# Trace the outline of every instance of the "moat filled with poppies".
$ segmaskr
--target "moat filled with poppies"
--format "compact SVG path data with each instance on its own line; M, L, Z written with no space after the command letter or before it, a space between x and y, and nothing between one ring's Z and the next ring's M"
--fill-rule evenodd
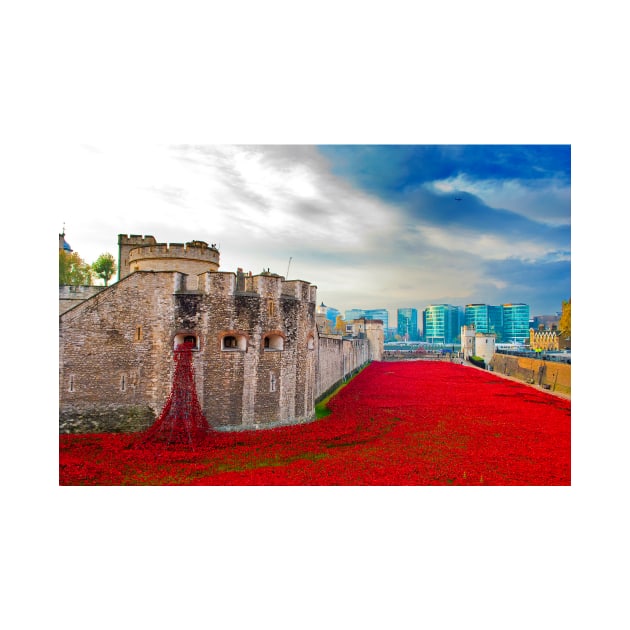
M249 431L211 431L194 442L166 445L143 439L143 434L60 434L60 485L497 485L571 485L571 402L535 388L466 366L445 362L407 361L403 362L372 362L327 402L328 415L304 424Z

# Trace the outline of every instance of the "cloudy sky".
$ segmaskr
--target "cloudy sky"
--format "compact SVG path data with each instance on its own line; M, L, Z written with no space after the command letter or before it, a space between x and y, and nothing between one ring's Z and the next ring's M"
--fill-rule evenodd
M623 598L618 583L598 577L616 574L607 559L617 558L628 527L623 507L626 424L602 409L623 409L624 353L609 354L618 370L586 357L591 305L623 299L627 282L627 238L623 225L628 164L627 26L622 3L605 2L598 13L588 4L487 2L320 2L316 4L275 1L227 3L7 3L1 44L5 53L2 165L6 234L11 262L31 261L27 274L15 267L13 277L51 287L51 317L43 317L38 303L5 310L6 330L37 331L38 353L24 352L23 334L6 334L11 362L7 417L38 418L49 428L29 433L27 467L22 449L9 449L7 463L21 474L8 493L16 512L39 524L42 514L62 515L34 533L23 518L12 519L16 577L24 576L24 549L56 573L41 572L39 594L48 617L62 599L53 584L70 585L81 594L62 612L69 628L82 627L101 585L106 589L132 558L134 581L122 606L133 620L138 603L161 593L163 569L191 577L180 590L171 583L167 606L141 608L157 628L207 617L208 572L241 580L244 566L255 577L260 567L289 593L280 611L275 591L250 588L252 623L292 628L322 584L330 584L323 625L404 626L418 618L432 626L501 628L518 613L514 627L540 627L540 619L618 623ZM194 494L169 493L166 512L163 493L143 492L140 500L115 492L88 494L50 492L57 463L51 411L58 401L56 330L45 331L57 321L54 279L41 280L43 266L29 239L46 246L65 221L69 243L90 263L105 250L117 255L118 233L147 233L167 242L200 239L221 244L222 269L272 270L303 278L318 285L319 299L338 308L417 306L438 303L526 301L534 314L555 313L570 294L570 261L574 266L574 352L581 343L583 360L574 362L573 487L567 492L447 493L373 487L370 492L264 492ZM321 143L560 143L571 144L572 208L568 149L394 148L276 146ZM211 584L225 605L210 607L232 628L243 597L219 581ZM7 443L24 444L24 422L7 422ZM266 546L252 535L252 507L263 518ZM184 522L189 536L178 538L177 554L170 553L163 532L179 532ZM534 585L539 606L522 607L522 597ZM91 576L83 592L76 580L77 566ZM273 147L212 146L242 142L275 143ZM31 602L17 595L15 610L22 617ZM121 524L133 521L142 536L131 537ZM554 580L541 586L542 566ZM171 146L199 141L208 146Z
M117 234L151 234L161 242L182 242L198 239L219 245L222 271L235 271L238 266L255 274L267 268L289 278L306 280L318 286L318 300L343 311L352 308L388 308L393 326L397 307L425 308L428 304L449 304L526 302L534 315L559 312L563 300L570 297L571 174L570 147L555 145L438 146L434 145L275 145L76 146L70 170L73 179L58 227L65 227L68 243L89 263L105 251L117 255Z

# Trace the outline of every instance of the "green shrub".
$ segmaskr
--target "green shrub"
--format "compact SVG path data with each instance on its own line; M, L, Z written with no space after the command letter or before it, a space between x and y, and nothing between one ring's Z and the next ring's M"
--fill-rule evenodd
M481 368L485 369L486 365L484 359L478 356L474 355L471 355L468 360L474 365Z

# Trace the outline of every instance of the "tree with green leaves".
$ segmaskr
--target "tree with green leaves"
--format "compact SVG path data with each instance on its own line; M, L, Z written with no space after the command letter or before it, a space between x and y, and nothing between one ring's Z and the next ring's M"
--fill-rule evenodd
M567 301L563 300L562 305L562 311L558 326L559 331L562 333L563 337L570 339L571 335L571 298Z
M92 285L92 274L90 266L84 262L77 252L69 252L59 249L59 285Z
M108 286L108 282L116 271L116 263L113 255L109 253L102 253L99 257L91 266L93 272L100 278L104 280L105 286Z

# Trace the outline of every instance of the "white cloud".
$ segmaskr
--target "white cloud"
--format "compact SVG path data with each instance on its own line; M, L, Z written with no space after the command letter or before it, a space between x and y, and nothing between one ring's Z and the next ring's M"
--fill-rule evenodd
M282 267L292 251L296 267L301 252L322 256L370 250L374 241L391 226L394 210L378 200L353 189L325 171L314 149L312 159L293 163L276 148L268 153L262 148L222 146L204 147L110 147L78 147L68 152L62 185L67 192L59 227L65 222L68 241L89 263L105 250L117 254L116 238L119 233L153 234L158 240L176 242L197 238L221 244L223 269L250 266L254 272L273 265Z
M453 255L462 253L474 256L484 260L500 260L516 256L524 260L537 260L545 257L549 249L548 244L536 242L529 239L525 239L518 241L513 237L505 237L495 234L486 234L463 230L445 229L433 226L417 226L418 237L431 246L447 250Z
M68 151L56 184L65 193L58 229L65 222L68 242L89 263L107 250L117 256L118 233L151 234L160 241L181 242L197 239L220 245L222 270L241 268L259 274L265 267L284 276L291 258L290 276L316 283L320 299L342 311L354 307L395 309L402 306L419 307L444 300L462 304L483 281L480 261L496 261L516 255L524 259L539 259L548 254L544 245L535 242L416 223L411 226L401 209L361 190L331 173L327 162L314 147L304 146L126 146L77 147ZM441 181L435 187L464 186L462 181Z
M508 210L532 220L548 224L553 226L570 225L571 211L571 191L569 186L555 179L537 180L526 185L516 180L474 180L465 175L459 175L455 177L433 182L431 187L442 193L447 193L457 191L470 193L482 199L485 204L492 208Z

